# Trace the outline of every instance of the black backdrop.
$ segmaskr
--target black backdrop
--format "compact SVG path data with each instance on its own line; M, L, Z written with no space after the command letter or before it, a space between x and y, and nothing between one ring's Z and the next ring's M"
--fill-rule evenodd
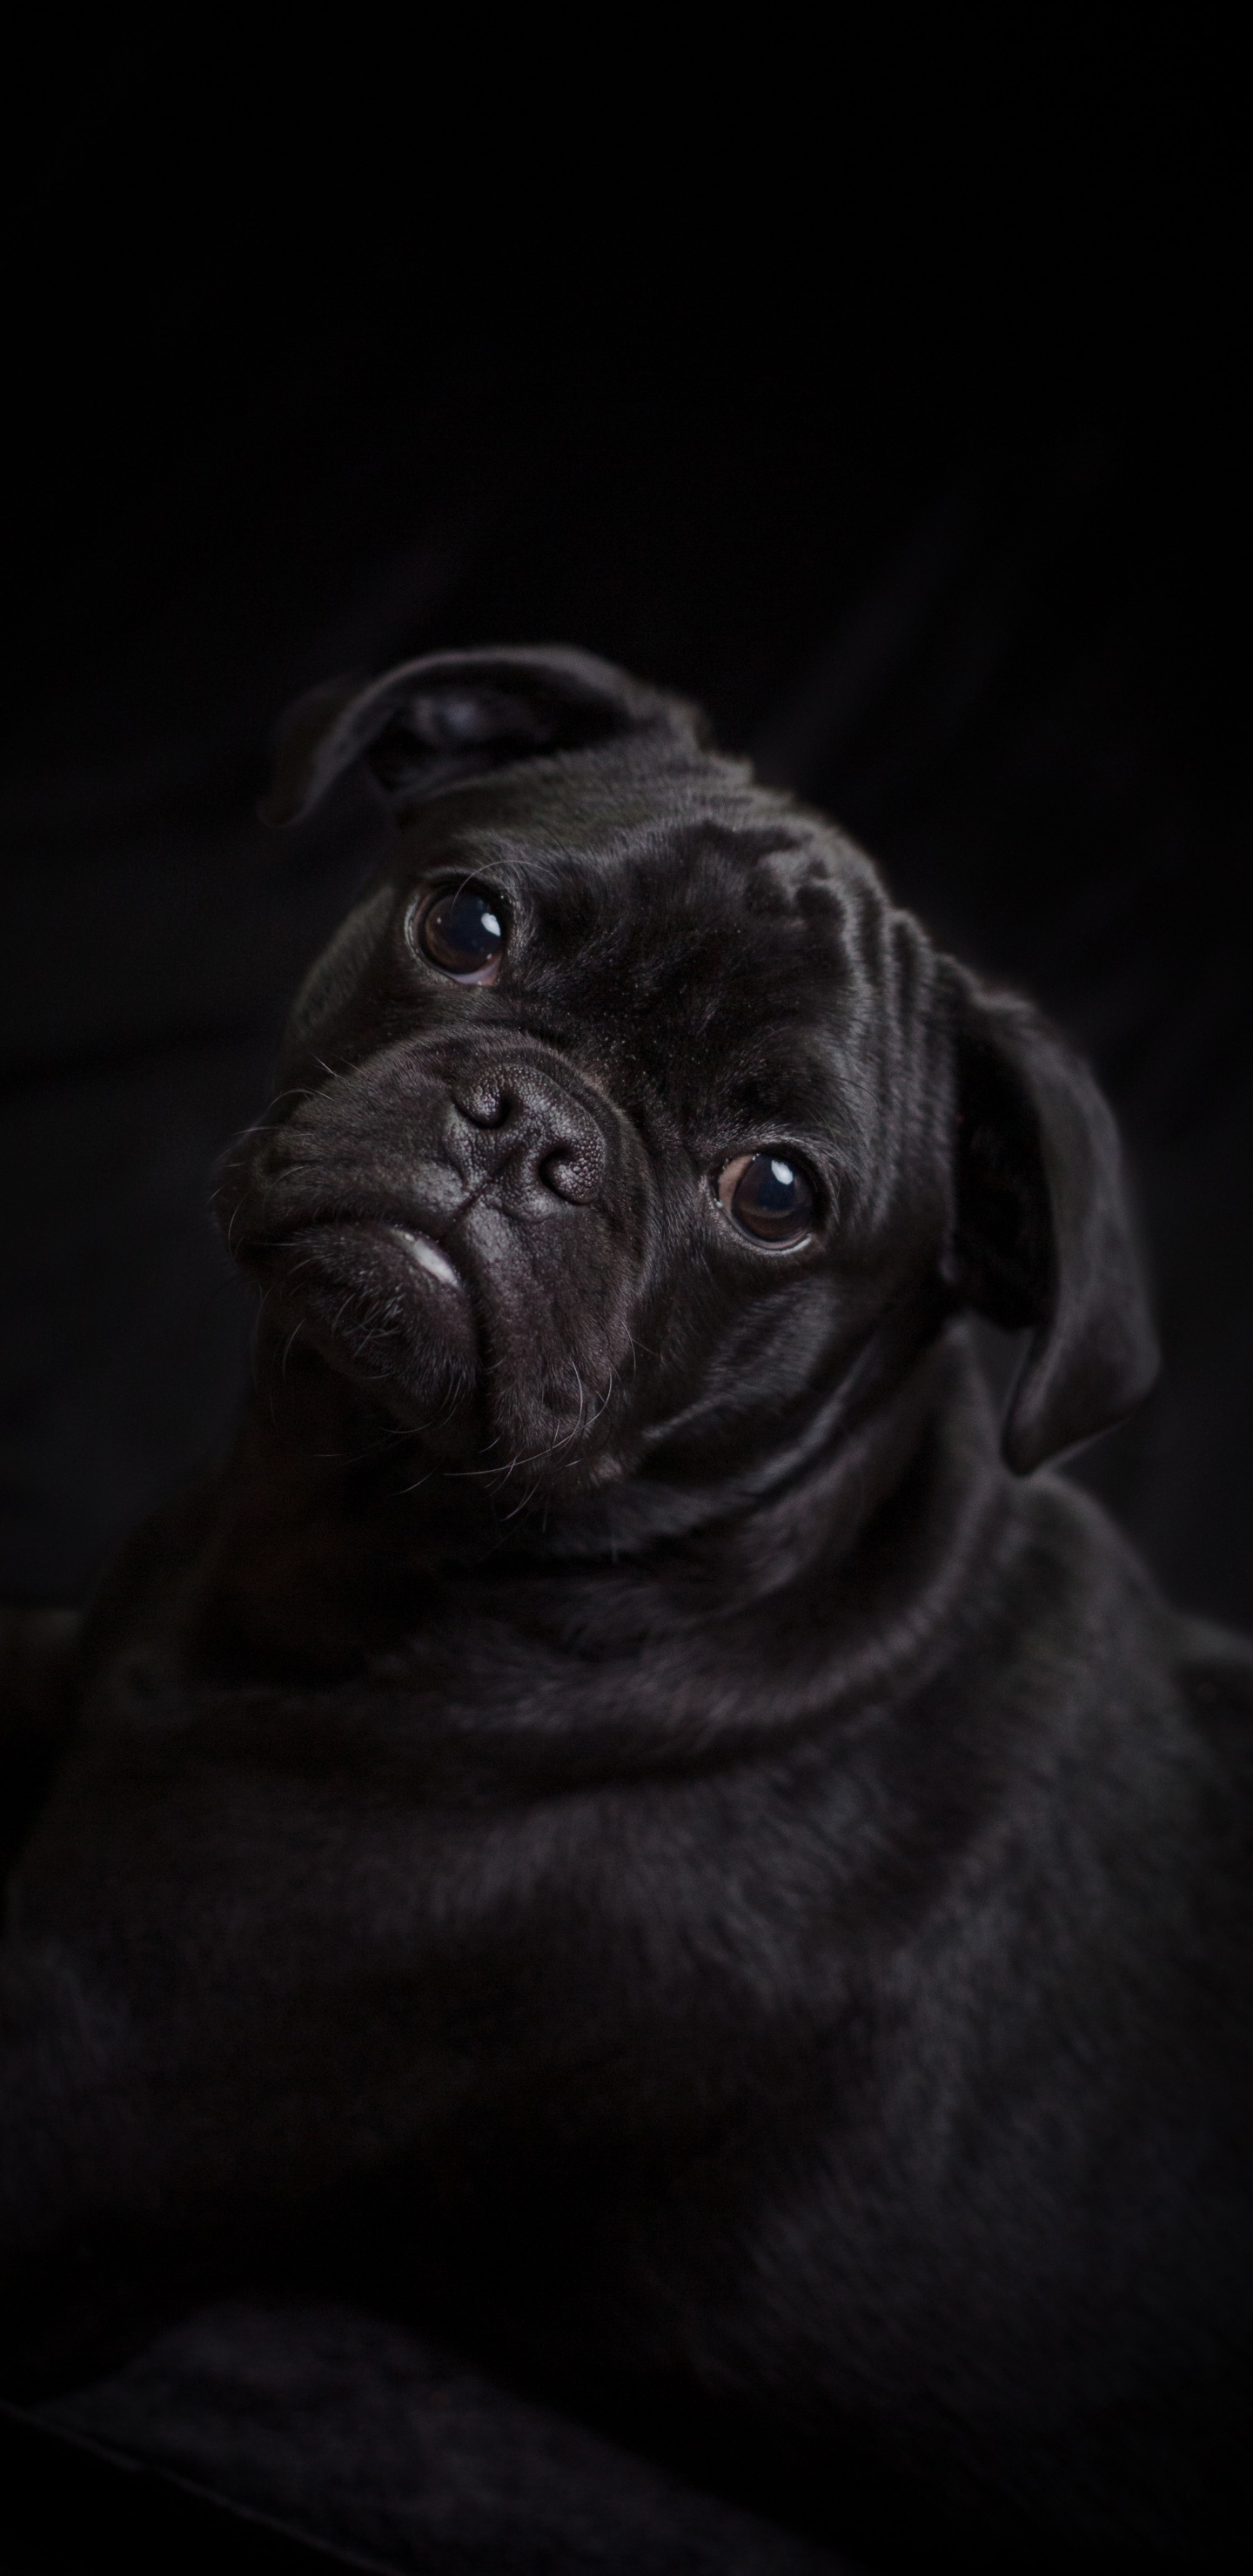
M671 63L662 36L603 26L574 93L556 40L521 109L510 65L356 56L346 26L317 96L294 98L286 66L155 60L134 38L40 73L14 208L4 883L3 1591L10 1599L77 1600L132 1519L221 1445L247 1368L248 1311L205 1215L213 1156L266 1096L267 1059L293 986L368 862L378 823L352 787L302 835L269 836L251 819L274 715L316 679L446 644L556 638L584 643L705 699L724 738L835 811L882 860L895 887L961 954L1036 993L1092 1052L1121 1114L1140 1190L1167 1362L1143 1414L1080 1461L1181 1600L1253 1626L1253 1344L1245 1285L1253 1255L1253 1074L1238 535L1244 469L1224 68L1157 37L1027 33L1014 60L973 29L961 60L899 21L871 64L759 34L731 67Z

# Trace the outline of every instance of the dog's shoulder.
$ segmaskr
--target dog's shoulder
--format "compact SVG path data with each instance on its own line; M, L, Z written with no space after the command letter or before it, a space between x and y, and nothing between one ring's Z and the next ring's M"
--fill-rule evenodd
M1202 1619L1180 1616L1176 1622L1178 1680L1200 1727L1247 1753L1253 1753L1253 1642L1219 1625Z
M1048 1471L1007 1492L999 1570L964 1646L932 1689L945 1706L946 1777L959 1747L968 1769L990 1779L988 1839L978 1867L990 1864L1001 1902L1033 1916L1044 1944L1110 1945L1113 1921L1128 1956L1170 1958L1187 1986L1186 1958L1247 1959L1253 1931L1249 1897L1253 1843L1253 1643L1174 1609L1103 1506L1065 1474Z
M1209 1831L1239 1905L1249 1943L1253 1949L1253 1642L1210 1622L1182 1617L1177 1619L1172 1674L1182 1702L1189 1737L1201 1753L1211 1788Z

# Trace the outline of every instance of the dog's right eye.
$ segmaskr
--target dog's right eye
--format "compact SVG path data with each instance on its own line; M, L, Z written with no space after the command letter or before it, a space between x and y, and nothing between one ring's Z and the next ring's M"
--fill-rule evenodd
M495 981L505 946L503 917L497 899L487 891L461 886L434 894L416 913L412 933L420 950L445 973L463 983L487 984Z
M735 1226L763 1247L792 1250L809 1239L816 1219L816 1193L805 1172L780 1150L767 1150L737 1157L725 1166L716 1184L719 1201Z

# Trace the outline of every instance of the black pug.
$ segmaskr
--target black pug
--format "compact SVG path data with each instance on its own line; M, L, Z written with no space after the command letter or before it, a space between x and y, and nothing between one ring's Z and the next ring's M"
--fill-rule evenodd
M14 1871L3 1960L3 2217L9 2386L44 2386L167 2301L275 2264L452 2322L460 2339L893 2567L960 2535L969 2565L1213 2566L1249 2545L1251 2486L1250 1649L1168 1611L1100 1509L1038 1466L1131 1407L1154 1368L1110 1116L1084 1067L1034 1010L942 957L840 834L712 748L689 707L575 651L440 655L301 703L282 741L271 819L297 820L353 761L380 783L398 824L385 862L298 997L271 1112L233 1151L219 1195L228 1242L261 1291L256 1394L223 1472L139 1532L85 1623L70 1741ZM965 1311L1030 1334L999 1440Z

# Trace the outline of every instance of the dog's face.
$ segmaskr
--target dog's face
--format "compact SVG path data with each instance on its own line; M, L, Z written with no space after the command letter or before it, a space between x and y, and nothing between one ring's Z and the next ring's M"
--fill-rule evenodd
M688 710L581 655L442 656L359 693L327 692L295 712L279 768L287 805L306 806L351 758L367 758L400 822L387 863L310 976L289 1027L274 1110L230 1158L220 1200L231 1248L262 1282L274 1320L367 1389L439 1458L531 1498L576 1493L633 1472L731 1468L835 1389L886 1317L914 1350L962 1297L1056 1345L1061 1295L1058 1213L1039 1101L1004 1030L973 1026L974 988L889 901L871 866L835 832L703 747Z

